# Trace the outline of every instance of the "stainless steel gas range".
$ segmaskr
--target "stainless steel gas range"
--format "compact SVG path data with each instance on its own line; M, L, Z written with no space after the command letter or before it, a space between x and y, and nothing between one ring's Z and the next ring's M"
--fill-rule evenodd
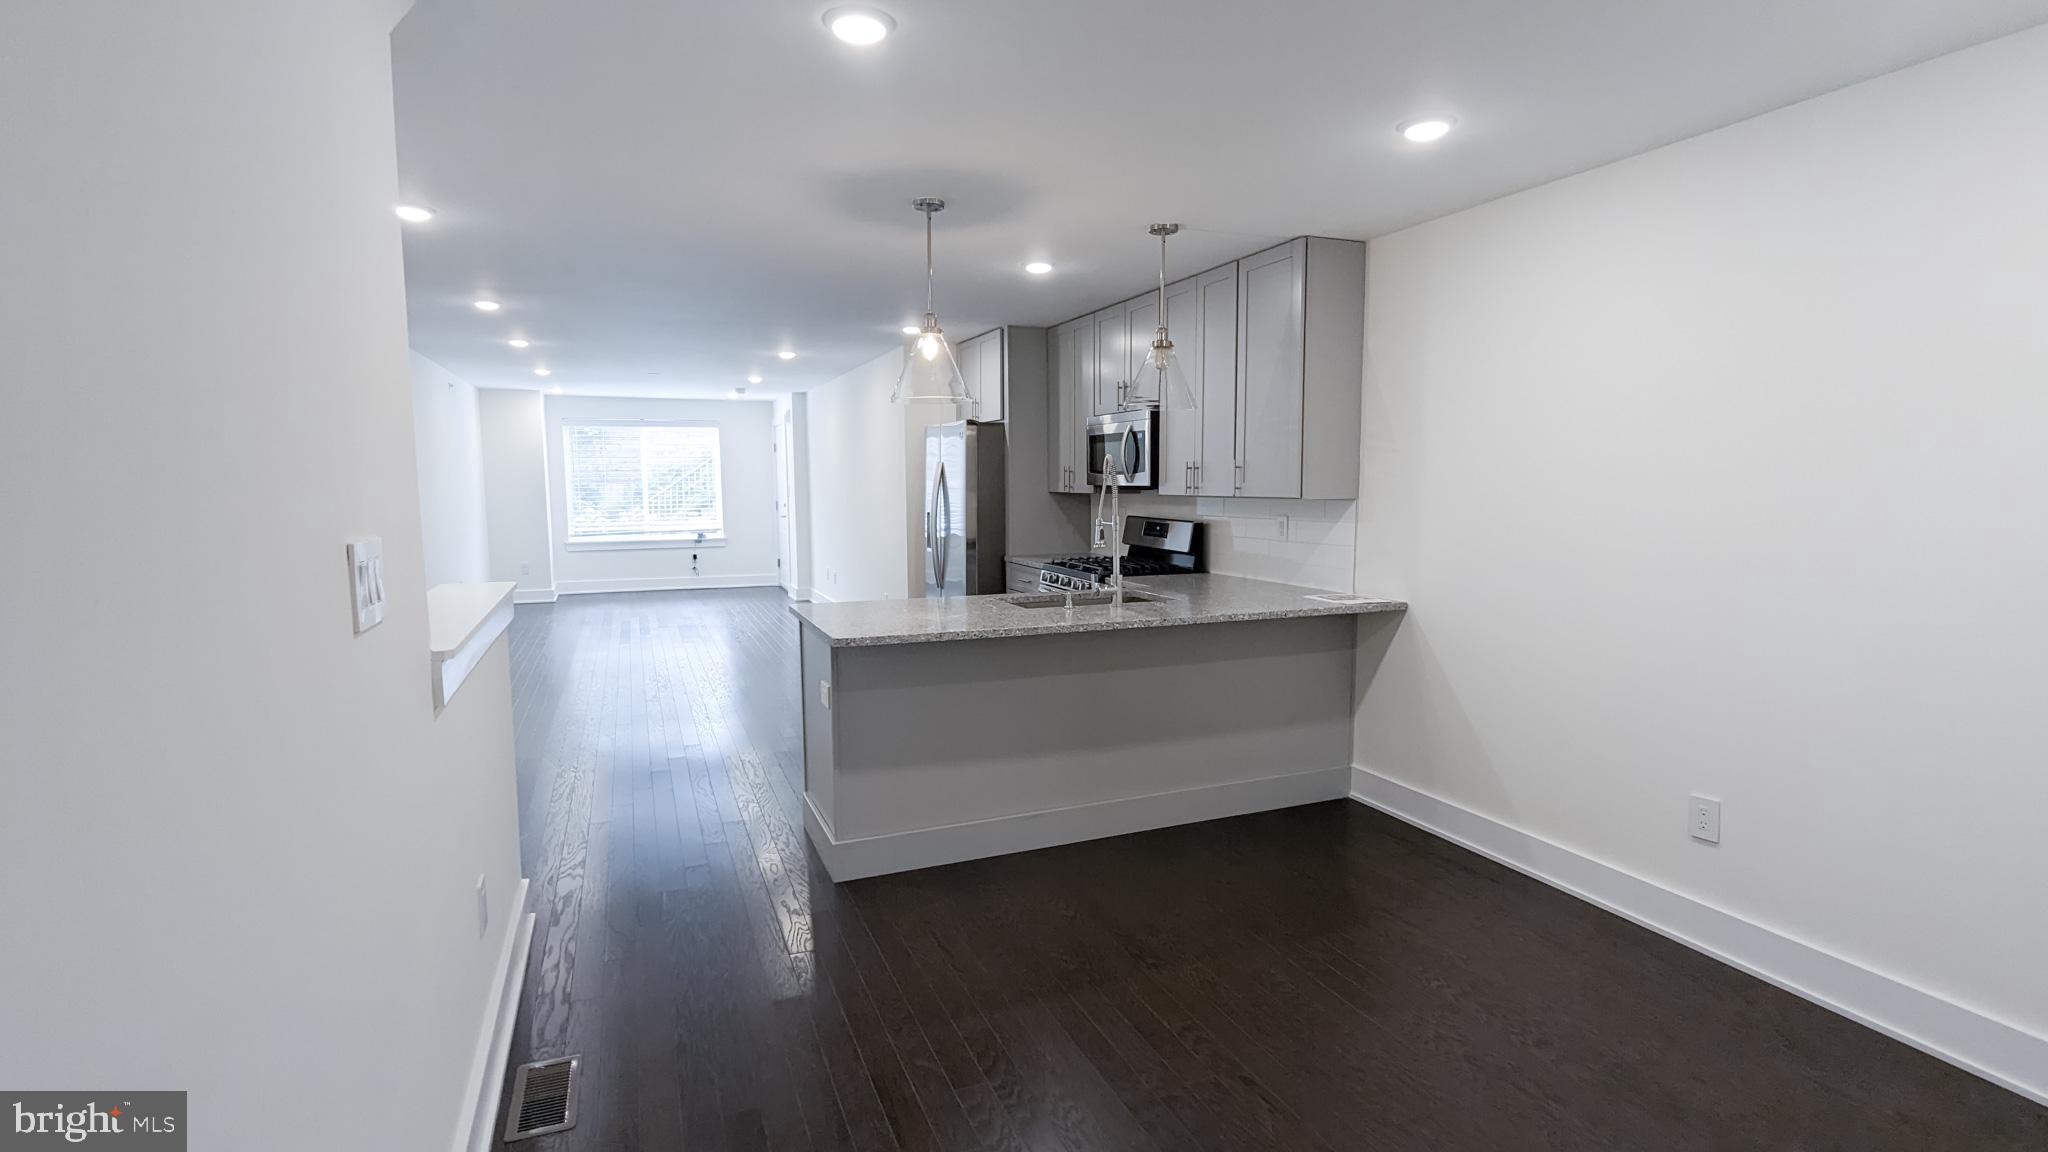
M1123 531L1124 557L1121 570L1127 579L1201 572L1203 568L1201 557L1202 527L1200 522L1130 515L1125 519ZM1092 591L1108 583L1113 563L1108 553L1092 553L1055 558L1040 565L1039 588L1048 591Z

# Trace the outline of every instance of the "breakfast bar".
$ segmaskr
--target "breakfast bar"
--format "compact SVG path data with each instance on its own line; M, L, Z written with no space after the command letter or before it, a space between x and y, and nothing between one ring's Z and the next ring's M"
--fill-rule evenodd
M845 880L1345 796L1348 792L1354 681L1360 628L1395 628L1405 603L1215 574L1190 574L1131 582L1124 605L1044 593L797 605L804 704L804 788L808 831L833 878Z

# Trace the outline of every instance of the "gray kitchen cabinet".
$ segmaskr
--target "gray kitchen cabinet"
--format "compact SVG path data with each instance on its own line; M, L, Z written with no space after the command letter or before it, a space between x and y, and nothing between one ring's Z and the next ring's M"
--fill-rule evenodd
M1091 414L1098 415L1120 411L1120 397L1128 379L1127 344L1123 303L1096 312L1092 318L1094 368L1093 373L1094 395Z
M1089 491L1085 467L1086 421L1095 409L1095 317L1083 316L1052 329L1048 339L1049 382L1048 391L1048 490L1057 493L1080 493Z
M979 362L978 373L981 388L978 418L983 421L1004 421L1007 407L1009 382L1005 370L1004 330L999 328L975 339Z
M1200 318L1200 276L1171 284L1166 289L1169 336L1197 406L1194 410L1172 407L1172 398L1159 395L1161 384L1157 373L1143 363L1157 329L1157 293L1149 294L1126 309L1126 320L1133 344L1134 382L1129 394L1134 402L1159 405L1160 430L1158 492L1163 495L1194 495L1198 490L1196 475L1203 447L1204 402L1200 369L1206 333ZM1229 321L1235 323L1234 311Z
M1169 398L1155 396L1158 378L1139 369L1157 326L1157 290L1058 326L1048 344L1054 380L1051 419L1064 434L1048 455L1048 486L1055 492L1086 491L1085 421L1091 415L1156 404L1160 407L1159 488L1160 494L1355 500L1358 493L1363 357L1365 244L1354 241L1304 237L1168 286L1168 327L1198 406L1192 411L1172 408Z
M1193 327L1199 337L1193 354L1182 352L1182 361L1201 409L1196 420L1184 423L1199 437L1192 468L1196 494L1204 496L1229 496L1234 494L1235 470L1238 322L1237 311L1238 265L1234 263L1211 270L1195 278ZM1170 307L1169 316L1177 332L1182 323L1176 310Z
M954 354L968 395L976 400L970 418L983 422L998 422L1004 420L1007 389L1004 367L1003 329L997 328L961 343L954 348Z
M1358 488L1358 442L1363 369L1364 245L1356 241L1304 238L1240 260L1237 278L1236 454L1233 496L1355 499Z

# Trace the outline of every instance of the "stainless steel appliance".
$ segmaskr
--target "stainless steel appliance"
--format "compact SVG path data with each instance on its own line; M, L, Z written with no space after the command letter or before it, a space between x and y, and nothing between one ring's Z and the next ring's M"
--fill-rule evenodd
M1201 556L1202 524L1193 521L1137 516L1126 518L1123 528L1123 544L1127 545L1121 571L1126 578L1203 572ZM1039 585L1043 591L1091 591L1107 583L1112 567L1110 555L1100 553L1057 558L1041 566Z
M1104 471L1107 460L1121 461L1120 487L1131 489L1152 489L1157 487L1158 413L1154 408L1093 416L1087 421L1088 481L1093 486L1104 486L1110 478Z
M924 578L927 598L1002 593L1005 589L1005 456L1004 425L959 421L927 427L925 437L924 516Z

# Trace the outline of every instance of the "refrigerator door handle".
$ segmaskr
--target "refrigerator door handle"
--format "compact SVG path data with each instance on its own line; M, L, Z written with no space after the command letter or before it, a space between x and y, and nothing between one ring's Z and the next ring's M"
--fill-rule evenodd
M940 462L934 487L934 516L943 513L943 520L936 522L936 536L933 553L936 582L943 597L946 590L952 528L952 519L945 464Z

